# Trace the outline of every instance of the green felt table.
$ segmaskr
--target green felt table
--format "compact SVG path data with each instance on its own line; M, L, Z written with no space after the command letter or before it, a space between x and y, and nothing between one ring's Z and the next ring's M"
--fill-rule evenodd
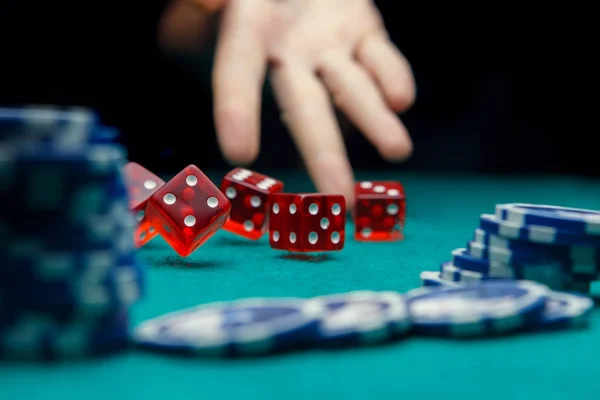
M257 359L233 360L211 360L174 357L137 350L104 359L54 365L0 364L0 399L197 399L441 399L533 399L556 400L593 398L600 392L597 366L600 358L600 311L595 311L591 328L586 330L462 342L412 337L386 346L338 351L313 350ZM600 186L598 182L567 177L528 177L516 178L388 172L358 174L359 179L399 179L406 185L408 214L405 241L397 243L357 243L352 238L352 223L348 222L346 248L320 261L292 260L269 248L267 238L252 243L222 231L186 259L179 258L159 237L140 250L148 265L148 295L133 311L134 323L168 312L206 302L252 297L296 296L305 297L363 289L407 291L420 285L419 271L437 269L442 261L449 259L451 250L465 245L472 235L480 214L493 212L495 203L520 201L600 209ZM300 174L268 172L285 180L288 191L313 191L308 178ZM221 175L210 174L217 182Z

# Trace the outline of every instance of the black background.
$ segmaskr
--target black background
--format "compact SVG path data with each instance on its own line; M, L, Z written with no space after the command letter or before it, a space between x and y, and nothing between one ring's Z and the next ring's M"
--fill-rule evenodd
M403 118L416 144L412 160L392 168L427 170L521 173L527 172L570 173L600 176L599 148L595 143L596 126L588 124L587 99L581 97L587 78L579 66L579 59L566 55L564 47L572 46L562 30L557 29L556 21L538 9L530 11L486 4L486 8L476 8L472 5L404 4L388 1L378 3L392 38L411 62L417 79L418 97L416 104ZM120 129L132 159L155 171L174 172L191 163L206 168L227 167L217 147L212 122L211 96L209 82L210 60L173 59L159 52L156 42L156 24L165 5L161 2L140 2L138 6L109 0L82 4L67 2L38 3L10 0L3 3L0 24L2 45L0 102L7 105L25 103L86 105L97 110L105 122ZM279 122L277 108L267 90L263 114L262 152L254 168L295 167L299 165L297 153L288 135ZM358 133L347 138L351 160L356 168L390 168Z

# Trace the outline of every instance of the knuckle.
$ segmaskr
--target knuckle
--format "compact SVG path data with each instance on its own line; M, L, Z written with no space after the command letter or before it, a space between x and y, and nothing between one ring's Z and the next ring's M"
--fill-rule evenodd
M307 40L300 35L296 35L294 34L278 39L270 46L269 55L269 59L276 65L288 65L307 64L314 52L312 49L313 43L309 40Z
M336 88L335 90L331 90L332 99L335 106L342 110L347 110L351 107L352 103L352 99L348 92L342 88Z

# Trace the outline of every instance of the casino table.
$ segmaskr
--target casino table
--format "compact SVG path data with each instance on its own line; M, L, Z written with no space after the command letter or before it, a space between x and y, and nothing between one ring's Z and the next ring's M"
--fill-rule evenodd
M176 398L225 399L436 399L486 400L505 399L581 399L595 397L600 391L598 364L600 357L600 311L595 310L590 328L585 330L519 335L492 339L459 341L412 337L384 346L338 350L309 350L259 358L227 360L190 358L135 350L107 358L55 364L0 363L0 399L169 399ZM148 266L148 294L135 308L132 317L134 324L161 314L207 302L252 297L306 297L364 289L405 291L420 286L419 271L437 269L441 262L449 259L451 250L463 246L472 236L480 214L493 212L495 203L516 201L600 209L600 184L596 181L567 177L509 177L431 173L423 174L400 172L362 172L356 178L365 180L394 179L402 181L407 193L407 220L404 241L395 243L360 243L353 240L351 221L347 226L347 241L343 251L300 260L269 248L267 237L252 243L222 230L188 258L180 258L158 237L140 251ZM303 174L278 171L260 171L285 180L287 191L313 191L310 181ZM215 172L208 175L218 183L223 173Z

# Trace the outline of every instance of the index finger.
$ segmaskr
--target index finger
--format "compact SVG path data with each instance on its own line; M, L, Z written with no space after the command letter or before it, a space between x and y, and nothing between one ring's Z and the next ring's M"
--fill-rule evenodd
M274 70L272 76L273 88L283 113L284 121L287 125L293 138L301 153L309 173L318 190L325 193L339 194L344 195L349 208L353 206L354 199L353 186L353 172L345 150L345 146L341 132L336 120L335 113L326 90L318 79L310 70L299 67L285 66Z

